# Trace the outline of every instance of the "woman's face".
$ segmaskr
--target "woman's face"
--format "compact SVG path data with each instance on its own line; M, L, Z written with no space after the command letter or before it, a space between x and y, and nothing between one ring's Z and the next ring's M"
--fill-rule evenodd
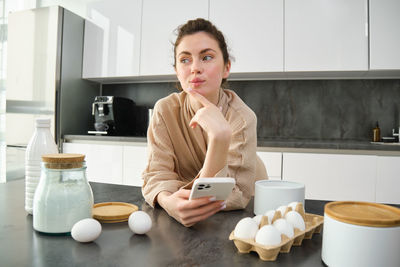
M183 89L186 91L190 88L196 91L207 98L207 99L216 105L218 101L218 95L221 84L223 78L228 78L230 67L230 63L224 64L222 52L219 47L218 42L205 32L198 32L193 34L183 37L176 50L176 65L175 70L178 78Z

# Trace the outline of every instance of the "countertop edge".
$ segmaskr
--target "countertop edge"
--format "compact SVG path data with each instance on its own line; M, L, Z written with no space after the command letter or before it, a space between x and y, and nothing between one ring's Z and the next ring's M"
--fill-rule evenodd
M300 141L285 141L281 140L277 141L271 140L259 140L258 143L257 151L262 152L300 153L341 154L366 155L391 156L400 156L400 145L391 145L380 143L361 142L355 141L353 144L351 141L343 142ZM147 146L147 137L131 137L109 136L73 135L65 135L63 138L63 142L68 143L102 144L109 145L134 146Z

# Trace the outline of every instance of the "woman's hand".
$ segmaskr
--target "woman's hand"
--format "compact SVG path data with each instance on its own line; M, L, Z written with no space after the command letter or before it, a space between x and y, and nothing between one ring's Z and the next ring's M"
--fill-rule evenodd
M216 106L212 103L206 98L202 95L196 92L195 90L190 89L186 91L200 103L203 107L198 110L195 115L190 122L189 126L194 128L198 125L206 132L210 140L224 141L229 143L231 136L232 132L230 126L227 121L222 114L221 109Z
M185 226L189 227L200 221L204 220L209 217L226 207L225 202L221 201L215 201L215 198L205 197L189 200L190 190L185 189L181 189L176 192L172 193L165 191L160 192L157 197L157 201L164 209L168 214L174 218L179 222Z

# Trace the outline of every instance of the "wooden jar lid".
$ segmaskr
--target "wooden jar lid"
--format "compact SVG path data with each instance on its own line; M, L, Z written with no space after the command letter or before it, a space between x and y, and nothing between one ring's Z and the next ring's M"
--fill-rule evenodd
M42 155L42 160L45 164L46 168L53 169L62 169L79 168L83 166L83 162L86 155L80 154L59 153L61 154L48 154Z
M345 201L339 201L335 202L331 202L325 205L325 214L332 218L341 222L357 225L373 227L393 227L400 226L400 209L390 206L382 204L372 203L367 202Z
M138 207L134 204L122 202L104 202L102 203L98 203L93 206L93 217L101 222L111 223L128 221L129 217L133 212L138 211Z

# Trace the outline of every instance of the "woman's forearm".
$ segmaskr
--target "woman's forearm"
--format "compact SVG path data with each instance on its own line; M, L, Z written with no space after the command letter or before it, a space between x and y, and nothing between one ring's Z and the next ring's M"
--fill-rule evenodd
M227 159L231 137L231 132L229 128L218 136L212 137L210 138L203 167L201 172L200 177L214 177L227 163Z

